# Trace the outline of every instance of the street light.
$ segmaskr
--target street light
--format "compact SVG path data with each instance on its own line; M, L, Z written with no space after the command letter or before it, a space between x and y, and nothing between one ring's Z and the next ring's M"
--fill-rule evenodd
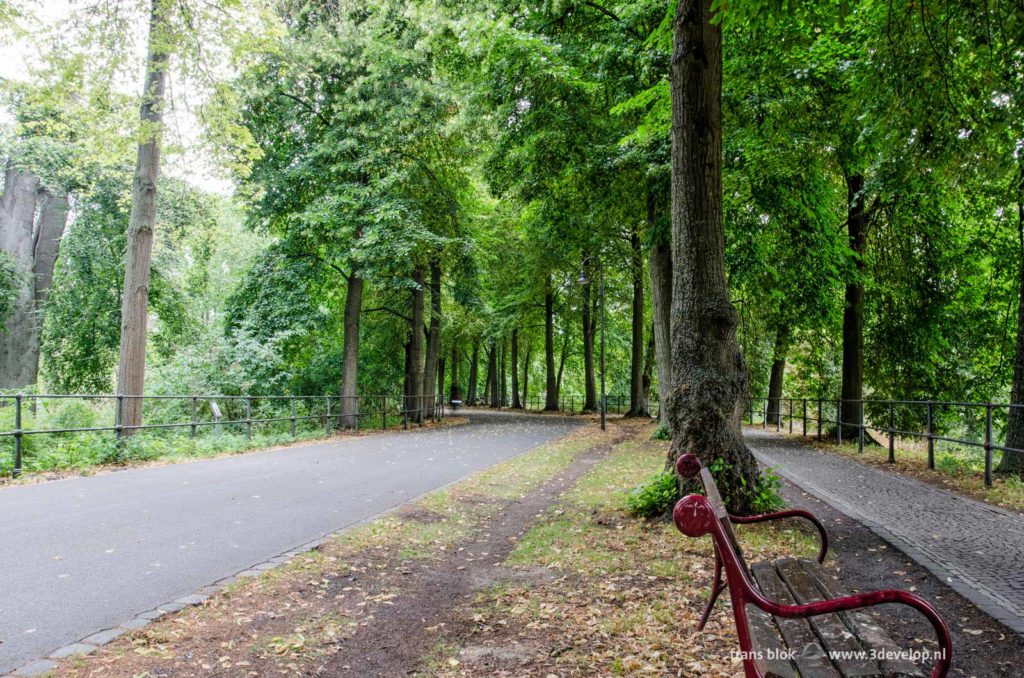
M596 260L599 276L599 290L601 325L600 352L601 389L600 402L600 425L602 432L606 427L606 399L605 336L605 299L603 267L599 259ZM578 282L581 286L591 283L587 277L585 267L590 260L595 259L594 255L584 258L580 265L580 274Z

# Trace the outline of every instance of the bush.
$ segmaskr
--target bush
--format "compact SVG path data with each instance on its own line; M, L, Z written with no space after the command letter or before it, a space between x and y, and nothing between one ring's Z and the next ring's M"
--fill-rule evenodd
M780 493L782 484L780 479L771 469L766 468L761 473L752 501L752 509L759 514L775 512L785 505Z
M651 440L657 440L666 441L671 440L671 436L669 430L663 425L659 425L651 435Z
M627 508L632 515L645 518L654 518L666 514L674 504L678 497L678 490L675 473L663 472L654 476L647 482L631 492L627 500Z

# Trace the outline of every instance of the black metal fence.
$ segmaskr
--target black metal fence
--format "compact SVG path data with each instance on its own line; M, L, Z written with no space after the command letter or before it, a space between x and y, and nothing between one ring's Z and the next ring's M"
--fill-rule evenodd
M252 439L254 427L288 422L291 437L296 437L298 427L320 422L327 436L335 429L386 428L399 425L407 429L411 423L422 425L425 420L439 421L445 417L445 404L440 396L403 396L377 395L348 397L334 396L254 396L195 395L185 396L161 395L134 396L103 394L0 394L0 410L9 413L0 433L0 440L13 440L11 476L19 476L23 469L23 445L26 437L35 436L113 432L115 444L119 444L130 434L139 431L187 430L192 438L207 431L218 435L225 425L244 429L246 438ZM27 415L31 418L49 402L76 401L89 404L89 425L49 425L43 428L23 426ZM124 403L131 399L143 400L143 422L137 425L123 425L121 415Z
M585 396L576 394L558 395L557 407L552 410L571 414L582 414L587 412ZM626 414L630 408L630 395L605 395L606 414ZM519 401L525 411L547 411L547 398L543 395L533 395ZM647 409L655 418L658 414L659 404L655 398L648 403ZM473 403L465 404L482 407L486 407L495 405L490 401L480 397ZM511 400L507 396L501 399L497 405L504 408L511 407ZM595 408L588 411L598 413L601 409Z
M889 464L896 462L896 438L925 441L928 469L936 469L936 445L944 445L955 452L979 450L985 486L992 487L995 453L1014 452L1024 454L1024 450L999 444L1004 439L1010 413L1024 407L1019 404L874 399L850 400L815 398L781 398L751 398L746 412L748 424L811 435L821 439L825 433L836 438L837 443L854 438L861 453L872 431L886 440ZM843 414L844 406L857 414L845 422Z

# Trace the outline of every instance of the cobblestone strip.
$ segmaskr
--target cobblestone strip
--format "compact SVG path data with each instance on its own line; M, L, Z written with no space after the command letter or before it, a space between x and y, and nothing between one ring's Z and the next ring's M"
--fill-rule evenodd
M860 522L931 571L944 582L1000 622L1024 637L1024 516L940 489L913 479L879 470L848 458L819 451L791 438L747 428L746 440L761 462L792 482Z

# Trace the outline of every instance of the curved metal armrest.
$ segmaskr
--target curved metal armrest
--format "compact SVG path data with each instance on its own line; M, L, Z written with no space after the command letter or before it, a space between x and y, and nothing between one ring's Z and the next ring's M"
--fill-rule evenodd
M747 524L763 522L779 519L796 517L808 520L816 527L820 538L820 546L817 561L823 563L827 554L829 542L825 527L815 515L803 509L788 509L772 513L753 516L729 516L731 522L735 524Z
M751 598L751 602L772 615L787 618L802 618L858 609L889 603L902 604L914 608L928 619L936 633L939 646L939 655L930 674L931 678L945 678L951 665L952 649L952 642L948 627L931 604L908 592L899 590L882 590L873 592L848 596L800 605L784 605L771 601L756 593Z

